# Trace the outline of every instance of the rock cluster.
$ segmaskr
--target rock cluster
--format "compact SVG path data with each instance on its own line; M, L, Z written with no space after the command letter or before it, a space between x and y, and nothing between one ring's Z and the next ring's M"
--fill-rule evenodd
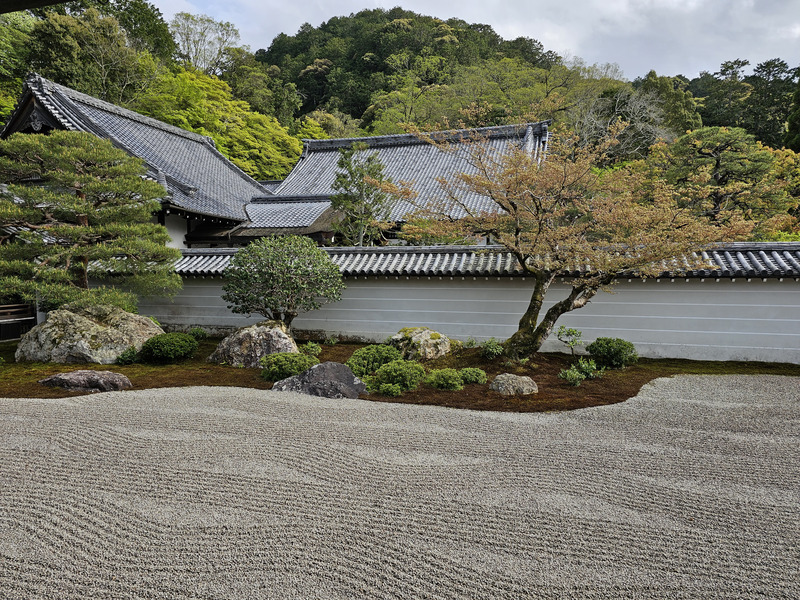
M240 329L223 339L208 359L211 362L239 367L255 368L259 367L261 358L270 354L280 352L298 352L298 348L287 326L282 321L262 321L255 325Z
M53 375L39 381L43 386L60 387L75 391L97 392L114 391L132 388L130 380L124 375L109 371L80 370Z
M138 351L148 338L165 332L149 318L127 312L117 307L104 305L78 308L66 306L48 313L46 320L23 335L18 345L15 356L17 361L28 361L66 363L88 363L113 364L120 354L129 348L134 346Z
M496 376L490 385L490 389L506 396L513 395L528 395L538 393L538 387L531 377L525 376L520 376L509 373L504 373Z
M275 383L272 388L273 391L291 391L329 398L357 398L366 391L366 384L354 375L350 368L340 363L332 362L324 362L314 366L300 374L284 379Z
M416 360L420 359L427 360L439 358L448 354L451 349L451 342L448 337L427 327L410 327L402 329L396 334L390 338L389 343L399 349L406 360Z

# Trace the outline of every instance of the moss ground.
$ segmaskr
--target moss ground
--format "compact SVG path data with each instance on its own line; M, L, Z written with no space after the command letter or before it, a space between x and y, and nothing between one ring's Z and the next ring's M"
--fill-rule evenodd
M565 410L617 403L636 395L642 386L656 378L684 374L768 374L800 376L800 366L779 363L734 362L641 359L636 365L620 370L607 371L602 379L586 381L576 388L558 378L558 373L571 364L571 356L564 354L537 354L525 364L513 363L502 357L489 361L481 358L477 348L469 348L446 358L426 363L428 368L463 367L477 367L486 371L490 380L497 374L505 372L531 376L539 387L539 394L525 397L505 397L489 390L488 384L472 384L459 391L438 390L424 385L397 398L369 395L370 400L484 410L530 412ZM195 357L180 364L161 366L136 364L130 365L64 365L14 362L15 342L0 342L0 355L6 362L0 369L0 397L31 397L52 398L79 395L73 392L42 386L38 381L52 374L80 369L112 370L126 375L136 389L195 386L236 386L270 390L272 383L261 379L259 369L245 369L216 365L205 361L220 340L210 339L201 343ZM321 361L345 362L361 344L322 345Z

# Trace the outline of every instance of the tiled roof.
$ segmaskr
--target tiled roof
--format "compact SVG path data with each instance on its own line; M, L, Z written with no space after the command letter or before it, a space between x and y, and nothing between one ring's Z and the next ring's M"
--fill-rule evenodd
M355 141L369 146L369 151L377 154L384 166L384 173L396 183L403 182L413 183L413 189L417 193L416 204L403 200L397 201L391 211L390 220L398 221L428 202L443 199L438 177L450 178L454 174L473 170L467 160L467 146L458 143L468 139L479 140L501 154L511 143L526 148L533 153L539 152L546 143L549 124L543 122L527 124L428 134L439 142L449 144L453 151L445 151L413 134L327 140L306 140L302 156L287 178L275 192L276 196L314 195L318 196L331 195L340 149L350 147ZM494 204L485 197L472 193L464 196L463 201L472 210L494 210ZM463 211L453 210L451 217L463 217Z
M282 197L278 199L267 198L255 200L246 206L246 212L250 222L246 224L244 228L286 228L309 227L331 206L328 197L303 197Z
M405 247L392 246L376 248L325 248L344 276L422 275L426 276L524 276L515 258L501 247L453 246L423 247ZM681 272L676 265L689 263L681 259L663 265L662 277L677 276L699 278L707 277L800 278L800 243L731 243L703 253L701 257L709 261L709 268ZM178 274L210 276L222 274L237 249L193 249L183 251L183 257L175 264ZM578 272L568 272L564 276L576 275Z
M180 209L193 213L240 221L247 219L244 207L254 196L262 196L269 193L266 188L240 170L217 150L212 139L167 124L84 94L35 75L26 80L26 92L32 93L38 101L65 129L87 131L110 140L117 146L146 161L152 178L165 182L171 195L171 203Z

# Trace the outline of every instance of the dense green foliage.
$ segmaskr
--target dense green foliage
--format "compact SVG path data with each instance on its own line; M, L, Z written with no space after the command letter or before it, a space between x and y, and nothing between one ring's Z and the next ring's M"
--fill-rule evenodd
M232 304L228 306L234 313L261 314L269 319L282 321L288 326L300 312L316 310L324 303L339 300L344 286L339 269L322 249L317 247L310 238L295 236L284 236L259 239L238 251L226 271L222 299Z
M355 351L348 360L346 364L353 372L358 377L363 377L374 372L383 365L393 361L402 360L402 354L398 348L384 344L375 344L366 346Z
M463 389L464 383L461 373L458 369L450 368L445 368L441 369L435 369L429 372L425 379L425 383L435 388L455 391Z
M384 175L384 167L377 155L369 151L365 144L354 144L349 148L341 149L337 165L338 169L332 187L334 193L331 197L331 207L340 213L341 219L333 225L335 232L341 237L342 245L363 246L367 242L379 237L381 230L388 227L387 222L391 205L392 195L383 188L384 184L391 184L391 180Z
M262 378L271 381L278 381L302 373L320 362L316 357L301 353L280 352L267 355L260 360L263 368L261 374Z
M256 179L283 178L300 155L300 139L398 133L412 125L425 129L462 125L470 127L550 118L567 126L588 142L598 137L617 118L629 123L609 157L610 162L642 157L656 139L672 140L703 125L740 127L769 147L796 146L797 132L790 115L800 70L777 57L754 66L740 58L724 62L715 73L704 72L695 77L657 75L654 71L628 82L614 65L587 65L578 59L565 60L532 38L503 39L488 25L422 15L401 8L373 9L331 19L316 27L306 23L294 34L280 33L268 47L252 52L240 43L236 24L179 12L168 26L156 6L144 0L79 0L31 11L0 16L0 117L9 114L25 73L35 71L62 84L213 137L222 152Z
M177 69L162 72L131 106L137 111L171 124L212 138L218 149L249 175L260 180L284 178L299 157L302 149L301 142L290 135L275 118L252 111L247 103L233 98L230 87L224 81L198 71Z
M365 378L365 382L369 385L371 389L380 390L387 385L398 386L404 391L416 389L419 384L424 378L426 373L424 368L419 362L402 360L390 361L377 369L374 376Z
M631 342L618 338L599 337L593 342L587 346L587 350L595 363L607 368L622 368L634 364L638 361L638 354L635 349L635 347Z
M188 334L175 332L156 335L145 341L138 355L138 359L145 363L166 364L178 362L191 358L198 349L198 342L195 338Z
M466 367L459 370L461 379L464 384L483 384L487 382L487 375L485 371L481 369L472 367Z
M6 193L0 194L0 221L5 235L0 250L0 294L6 298L21 298L27 301L38 300L47 308L78 300L115 304L127 310L135 309L138 296L175 294L181 287L180 279L172 269L173 261L180 257L179 250L166 247L169 237L165 227L152 223L152 214L159 209L164 190L159 184L141 177L146 172L142 162L113 147L110 142L86 133L56 131L48 135L16 134L0 142L0 183L8 184ZM89 288L89 275L102 286Z

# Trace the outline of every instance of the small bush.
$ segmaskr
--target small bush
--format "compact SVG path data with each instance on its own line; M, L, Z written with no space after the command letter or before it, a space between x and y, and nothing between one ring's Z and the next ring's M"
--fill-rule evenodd
M135 363L138 359L138 352L135 347L132 346L125 350L118 356L116 360L116 364L121 365L127 365Z
M397 384L385 383L380 385L379 392L382 395L392 397L396 397L401 395L404 391L402 387Z
M605 368L598 368L596 363L593 359L589 359L581 357L574 366L586 379L600 379L605 371Z
M480 356L484 358L490 360L494 359L502 355L504 351L502 344L494 338L489 339L481 344Z
M473 348L477 346L477 342L474 338L470 337L464 343L464 347L467 348Z
M448 390L459 390L463 389L463 380L460 373L457 369L449 368L432 370L425 379L426 383L434 388Z
M460 374L462 381L465 385L470 384L485 384L487 381L487 373L481 369L467 367L460 370Z
M565 380L569 384L576 387L580 385L587 377L580 371L578 369L576 365L574 365L569 368L560 371L558 377Z
M327 345L334 345L338 343L338 339L336 335L331 335L324 340L324 344Z
M378 370L381 366L390 362L402 359L402 353L396 347L380 344L376 344L363 347L355 351L348 360L346 364L353 372L358 377L362 377Z
M405 391L413 390L418 386L420 382L425 376L425 369L421 364L414 361L396 360L385 364L377 369L373 378L371 378L371 383L374 389L380 390L384 384L394 384L399 386Z
M622 368L634 364L638 361L638 355L633 344L625 340L618 338L612 338L600 337L586 347L591 357L600 365L609 368Z
M582 332L576 329L564 327L562 324L557 331L557 338L563 343L567 345L570 349L572 356L575 356L575 348L580 345L584 345L582 338Z
M310 341L305 344L299 347L300 352L308 356L318 357L321 353L322 349L321 345Z
M166 333L154 336L145 341L139 353L139 359L144 362L161 364L165 364L177 362L191 358L198 349L198 341L189 335L184 333Z
M266 380L271 381L278 381L296 375L305 371L320 362L316 357L300 353L288 352L270 354L262 358L260 362L264 368L261 372L261 377Z
M208 339L208 333L202 328L198 327L192 327L187 333L199 342Z

